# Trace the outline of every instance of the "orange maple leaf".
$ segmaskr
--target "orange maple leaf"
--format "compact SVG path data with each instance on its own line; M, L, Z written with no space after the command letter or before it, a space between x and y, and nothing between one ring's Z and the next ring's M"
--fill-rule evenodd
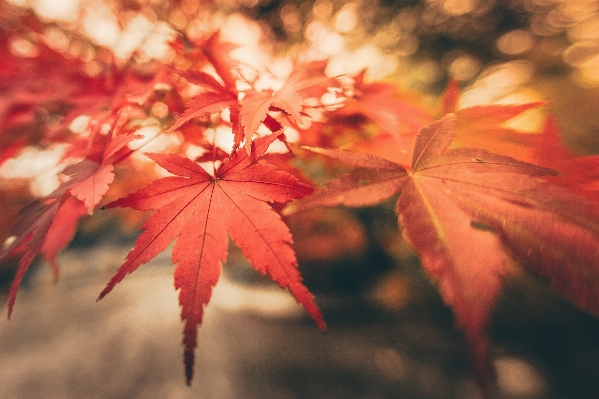
M283 288L288 289L322 329L326 327L321 314L313 300L313 296L302 283L294 251L291 247L292 238L288 228L268 202L286 202L313 192L311 186L300 182L293 176L270 165L256 163L279 134L272 134L253 142L251 156L242 150L224 162L211 176L196 162L175 155L146 154L175 176L157 180L124 198L110 203L107 207L130 207L140 210L156 210L142 226L143 230L122 266L101 293L99 299L104 297L124 277L152 259L177 238L172 254L172 261L177 264L175 271L175 288L180 289L179 301L182 308L181 317L185 321L183 341L187 383L190 383L193 374L194 350L196 346L197 326L202 320L204 307L208 302L220 274L221 263L227 258L228 234L236 242L255 269L268 275Z
M543 177L557 174L551 170L482 149L462 148L447 149L454 138L457 116L450 115L422 129L415 139L410 169L372 155L315 148L308 149L353 165L356 169L330 182L328 186L297 204L299 209L325 205L365 206L375 204L401 192L396 208L404 235L421 255L423 267L439 284L439 290L445 302L453 308L459 328L465 333L478 377L484 386L492 380L487 358L487 341L485 332L491 309L501 289L501 279L512 256L528 268L549 280L556 290L587 311L599 316L599 265L599 211L593 203L554 184L549 184Z

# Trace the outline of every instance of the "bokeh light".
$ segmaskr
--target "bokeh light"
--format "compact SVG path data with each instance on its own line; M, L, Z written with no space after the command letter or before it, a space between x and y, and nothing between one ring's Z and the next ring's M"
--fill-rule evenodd
M58 174L65 166L60 163L65 153L66 145L54 145L42 150L38 148L30 147L25 148L15 157L4 162L0 168L0 178L15 179L15 178L26 179L30 179L30 189L32 194L36 196L46 196L52 193L61 183Z
M119 58L126 59L135 53L149 59L168 59L171 55L166 44L175 35L175 30L184 31L192 38L219 27L227 39L245 46L257 39L264 44L276 37L288 40L279 44L271 40L268 46L282 48L287 55L313 60L329 57L335 58L334 72L352 73L359 68L368 68L370 77L392 76L403 83L420 89L439 91L450 77L470 85L480 73L484 73L490 60L511 61L523 58L537 63L543 61L571 68L572 72L567 78L580 87L599 87L597 61L590 55L581 61L580 51L592 51L599 42L599 6L595 0L533 0L506 2L471 0L422 0L414 2L389 2L374 4L364 0L269 1L245 0L215 0L201 4L188 0L172 3L134 1L125 6L126 14L120 13L124 6L117 2L97 2L85 0L11 0L12 4L29 5L43 18L72 26L80 24L83 33L100 45L112 48ZM238 52L240 56L257 68L270 60L255 46ZM74 47L58 28L47 32L48 39L58 50ZM367 53L385 65L380 67L355 59ZM26 54L29 50L26 42L16 41L14 50ZM549 69L552 65L538 64L534 68ZM553 57L559 46L563 58ZM203 9L210 10L211 19L202 14ZM454 51L460 52L449 58L446 54ZM415 72L405 74L413 66ZM259 23L248 22L254 19Z
M51 0L35 0L33 3L33 7L38 15L49 20L55 20L67 22L72 22L77 19L79 12L80 0L63 0L59 1Z

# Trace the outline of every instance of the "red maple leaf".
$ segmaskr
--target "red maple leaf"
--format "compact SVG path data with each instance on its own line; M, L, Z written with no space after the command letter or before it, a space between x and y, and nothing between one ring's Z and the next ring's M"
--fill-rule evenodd
M240 46L229 42L222 42L219 30L203 37L195 39L190 39L180 32L180 36L171 43L172 47L180 54L190 60L195 64L200 67L208 63L213 66L217 75L222 81L225 88L231 91L235 91L236 79L236 74L239 62L230 56L231 52Z
M226 108L235 107L237 104L237 94L228 91L224 89L220 91L210 91L196 95L186 104L186 110L167 131L171 132L175 130L192 119L196 118L200 118L210 114L219 112Z
M541 102L503 105L476 106L456 111L457 119L455 133L455 143L461 146L483 148L493 152L511 156L520 160L529 161L534 160L531 156L532 148L538 145L542 140L539 134L523 132L503 125L503 123L527 111L545 104Z
M561 174L558 177L548 176L549 180L572 191L576 191L595 202L599 201L599 155L585 156L578 156L573 152L563 147L557 124L553 117L548 117L542 132L539 136L538 144L531 149L532 157L537 164L556 170Z
M409 165L409 151L414 137L420 128L434 121L433 112L424 106L424 101L415 93L407 92L394 84L378 82L368 83L364 81L364 70L353 78L353 90L348 91L348 96L344 99L342 107L332 110L326 114L327 120L323 125L313 123L308 130L301 130L302 143L307 145L343 148L351 151L374 154L385 159L404 165Z
M248 154L251 148L252 138L262 123L273 132L281 125L268 114L272 111L281 111L297 125L302 125L302 113L305 99L315 97L319 99L332 86L337 86L336 80L326 76L324 72L326 63L317 62L296 66L279 90L258 90L253 88L243 91L237 91L233 71L240 68L238 63L227 54L237 46L219 42L218 34L214 34L202 45L207 47L193 53L193 58L204 57L214 68L216 76L198 70L174 71L189 82L202 88L203 92L196 95L186 104L186 109L183 113L167 131L172 132L191 120L219 112L226 108L230 109L230 120L234 137L233 153L245 142L245 149ZM174 43L180 50L184 44L183 38ZM215 46L218 42L221 47L217 51Z
M498 104L474 106L458 110L459 88L455 80L451 80L440 99L439 112L441 116L450 113L454 113L458 116L454 133L454 145L460 146L482 148L492 152L507 155L523 161L537 163L535 155L539 148L546 147L547 137L537 132L524 132L505 125L505 123L530 110L534 110L546 104L545 102L537 102L518 104Z
M282 111L291 118L295 125L302 126L302 112L304 108L304 100L314 97L319 99L329 88L337 85L335 79L326 76L324 71L326 64L316 62L308 64L296 66L279 90L264 90L259 92L252 89L247 91L245 96L240 103L240 121L243 128L246 145L246 151L250 151L246 144L251 142L251 137L266 119L269 111Z
M301 282L294 251L291 247L292 237L286 225L268 202L286 202L313 192L311 186L300 182L293 176L270 165L256 163L278 135L272 134L253 141L251 156L242 150L224 162L211 176L196 162L175 155L146 154L173 175L157 180L124 198L110 203L107 207L130 207L140 210L156 210L142 226L143 230L124 263L99 296L104 297L124 277L152 259L177 238L172 254L172 261L177 264L175 271L175 288L180 289L179 300L182 310L181 317L185 321L183 341L187 383L192 379L197 326L202 321L203 309L210 299L213 287L219 278L221 264L227 257L228 235L236 242L255 269L268 275L283 288L288 289L323 330L325 325L320 312L313 301L313 296Z
M120 152L127 143L142 136L136 135L125 135L113 136L115 125L107 135L97 135L95 150L81 161L66 167L61 174L69 178L53 192L45 198L36 200L21 210L20 215L11 229L11 238L0 253L0 259L15 253L22 253L15 277L12 283L9 299L9 317L11 315L19 286L24 276L37 255L40 254L53 266L55 278L58 274L58 265L55 258L61 250L68 245L74 236L79 219L87 214L91 214L99 204L114 178L113 164L119 161Z
M479 380L486 385L491 381L487 357L487 340L485 332L491 308L500 292L502 276L511 257L550 281L556 290L587 311L599 316L599 212L594 204L545 180L542 176L554 174L551 170L480 149L470 148L447 149L454 136L457 116L450 115L422 129L415 139L410 170L372 155L314 148L310 150L350 163L355 169L299 203L299 209L320 205L334 205L361 206L374 204L399 193L396 209L404 235L421 255L423 267L431 277L437 280L442 297L455 313L457 325L465 334Z
M365 71L355 76L354 91L354 96L347 99L344 107L339 109L338 113L342 115L361 114L378 125L383 133L393 136L400 147L410 148L413 136L417 133L420 128L433 121L431 113L421 106L417 106L418 100L415 94L402 93L396 85L381 82L369 83L364 82Z
M236 81L234 72L238 69L238 62L229 56L230 51L234 50L238 46L220 41L220 36L217 31L206 39L191 41L185 37L181 37L171 44L179 53L202 65L209 63L214 69L215 76L207 72L195 70L174 70L177 74L193 84L200 87L203 91L190 99L185 105L185 110L169 128L167 132L172 132L193 119L202 118L220 112L225 109L229 109L234 139L233 153L244 139L243 129L240 124L238 94L235 83Z

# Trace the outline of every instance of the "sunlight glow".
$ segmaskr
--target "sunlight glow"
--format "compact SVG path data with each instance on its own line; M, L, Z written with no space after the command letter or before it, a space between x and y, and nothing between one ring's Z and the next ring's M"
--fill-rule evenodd
M396 56L389 54L382 54L380 49L370 44L367 44L353 51L344 51L338 54L332 56L327 67L326 71L329 76L337 76L345 74L354 75L367 68L367 74L370 79L379 79L395 71L399 63Z
M588 65L579 68L579 70L575 72L573 76L575 81L579 86L584 87L594 87L599 86L599 59L597 59L594 65Z
M174 150L179 147L182 141L178 134L165 134L159 126L157 121L151 117L148 121L148 125L140 128L134 133L144 136L143 138L131 141L127 146L133 150L131 157L138 161L147 162L151 160L143 154L146 152L169 152L170 149ZM162 174L164 173L164 169L158 168ZM141 149L141 151L136 151L134 150Z
M51 20L55 20L67 22L73 22L78 18L79 10L80 0L62 0L58 1L54 0L34 0L33 7L37 14L44 18Z
M577 24L568 32L568 36L572 41L595 40L599 40L599 14L595 14L586 19L581 21Z
M502 126L516 130L521 132L536 133L542 130L547 118L546 112L544 111L543 107L538 107L526 111L516 116L501 124ZM529 88L522 88L517 91L498 99L494 104L502 104L506 105L515 104L521 104L537 102L541 102L545 99L538 93Z
M175 34L171 27L167 24L163 22L159 22L153 26L153 30L146 38L142 47L145 54L149 57L155 59L165 59L171 51L171 47L167 43L174 38Z
M116 35L113 46L115 55L120 58L127 58L137 49L141 46L145 39L150 33L152 31L153 25L145 16L139 15L130 21L121 34Z
M307 25L305 32L305 37L310 41L314 43L320 42L326 37L329 32L329 30L326 25L321 22L317 21L313 21Z
M313 8L313 14L319 19L325 19L329 18L332 13L333 9L333 5L331 1L329 0L317 0L314 5Z
M194 160L203 155L206 151L207 150L203 147L192 144L188 144L186 149L185 154L188 158Z
M88 127L91 119L89 116L85 115L81 115L77 117L70 123L69 128L73 133L83 133Z
M231 128L226 126L219 126L215 129L213 128L209 128L204 132L204 136L208 142L213 143L217 147L228 153L231 153L234 143L234 137L231 133Z
M262 46L263 35L261 27L257 22L253 21L238 13L226 16L220 27L221 37L223 41L232 43L240 46L231 52L232 57L248 65L257 69L262 69L263 65L268 65L269 61L269 57L268 53Z
M410 34L406 34L399 39L397 43L395 52L399 55L405 57L410 56L417 52L419 45L419 39L414 35Z
M466 14L472 12L476 8L478 4L478 0L443 0L443 10L451 15L457 15Z
M431 59L429 60L424 60L417 65L416 70L416 78L422 82L430 84L434 83L438 81L442 78L443 72L438 62Z
M51 194L61 183L58 174L65 166L59 164L65 153L66 145L55 145L43 150L32 147L27 147L20 152L18 156L5 161L0 168L0 177L9 178L14 178L31 179L30 188L33 195L41 197Z
M564 51L563 56L565 62L577 68L577 70L573 75L575 83L583 87L591 87L599 85L599 41L593 40L586 40L577 42L570 46Z
M460 81L465 81L474 77L481 69L482 65L479 59L463 51L451 51L443 57L442 62L446 64L449 75L453 78Z
M462 94L459 103L459 108L464 108L479 105L487 105L495 103L504 97L518 90L522 84L529 80L532 76L534 69L533 65L529 62L525 61L513 61L489 67L480 75L473 85Z
M304 309L299 305L289 293L275 286L262 289L236 284L229 280L226 275L223 275L214 289L211 301L217 308L229 311L263 315L272 318L298 318L303 316Z
M300 140L300 136L299 131L292 127L287 127L284 129L284 133L286 140L290 143L296 143Z
M544 392L546 388L539 372L528 363L520 359L512 357L504 357L498 359L493 362L496 370L498 386L507 394L522 397L537 397Z
M409 376L409 359L406 359L404 354L391 347L382 347L377 349L374 355L374 362L381 374L390 380L403 381L407 380Z
M590 41L580 41L570 46L564 51L563 56L564 60L570 65L583 67L591 65L595 65L598 63L599 53L599 42L588 40Z
M418 23L418 19L416 15L415 11L409 8L401 10L396 18L398 24L402 31L407 32L411 32L417 27Z
M297 33L302 29L301 19L296 7L292 3L287 3L281 8L280 13L280 17L286 31L292 33Z
M4 0L11 4L22 7L26 7L28 4L28 0Z
M35 46L28 40L24 38L17 37L10 41L10 49L12 53L20 57L26 58L30 58L35 57L39 54L38 48Z
M356 11L356 7L355 3L349 3L344 6L335 17L334 24L336 30L342 33L346 33L349 32L355 28L358 22L358 19Z
M345 49L345 39L340 35L336 33L332 32L325 36L320 45L323 54L330 55L337 54L341 52Z
M93 7L91 6L86 7L83 19L83 28L86 34L95 42L100 45L111 47L117 43L120 35L120 31L115 17L107 7L101 3L96 3Z
M534 46L535 42L533 36L526 30L522 29L518 29L507 33L501 36L497 41L497 46L498 50L505 54L511 55L515 55L524 53L530 50Z
M155 117L159 119L162 119L168 116L169 110L168 105L163 102L158 101L154 103L153 104L151 108L151 114Z
M49 27L44 30L44 40L47 45L55 50L59 52L67 52L71 43L69 36L67 35L65 31L57 27Z

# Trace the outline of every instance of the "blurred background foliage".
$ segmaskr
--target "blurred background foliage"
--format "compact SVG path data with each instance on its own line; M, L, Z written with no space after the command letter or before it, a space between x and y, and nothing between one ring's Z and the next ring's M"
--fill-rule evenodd
M597 112L599 77L599 3L594 0L439 0L372 1L320 0L313 1L255 0L167 1L151 0L99 1L77 0L3 0L1 28L10 33L13 50L24 55L33 50L27 41L27 15L33 10L43 25L36 28L54 48L69 55L90 61L89 74L98 73L98 65L92 62L103 47L112 51L118 59L144 61L155 59L166 61L173 56L166 43L178 30L193 37L220 28L226 39L247 47L244 60L253 65L263 64L270 54L308 59L330 58L329 74L355 74L366 68L368 79L383 79L400 83L403 87L434 95L439 94L450 78L456 79L464 90L460 102L461 107L479 104L521 102L543 99L551 101L548 110L557 116L568 145L583 153L595 152L599 145Z

